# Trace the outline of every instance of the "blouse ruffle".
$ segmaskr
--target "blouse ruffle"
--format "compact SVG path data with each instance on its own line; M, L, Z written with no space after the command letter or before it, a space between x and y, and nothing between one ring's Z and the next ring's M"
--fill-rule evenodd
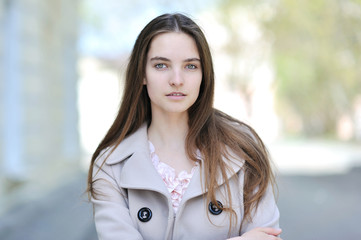
M177 212L179 205L186 190L194 173L196 169L199 164L197 161L189 174L186 170L181 171L177 176L174 168L165 163L161 162L159 158L155 152L155 148L153 144L149 141L149 147L151 155L151 159L154 166L162 178L171 196L172 205L175 212Z

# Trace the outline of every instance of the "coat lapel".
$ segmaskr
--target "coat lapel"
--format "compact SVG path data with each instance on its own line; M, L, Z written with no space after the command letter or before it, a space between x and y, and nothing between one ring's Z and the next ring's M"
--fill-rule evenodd
M207 190L201 185L205 183L205 172L204 165L200 164L201 166L197 168L197 169L194 173L190 183L188 187L183 196L182 201L184 203L188 200L201 195L207 193ZM240 161L238 157L232 156L230 156L229 159L224 157L223 160L228 163L228 164L232 171L228 171L227 174L227 179L229 179L233 176L241 171L242 167L243 167L244 161ZM223 185L225 183L225 179L221 178L217 181L219 186ZM200 161L204 161L203 159Z
M167 189L162 179L154 167L150 157L149 146L147 132L147 124L143 124L137 131L126 138L120 144L107 159L106 164L113 165L124 161L123 165L119 173L114 173L115 176L118 176L118 183L120 187L130 189L140 189L156 191L165 195L169 194Z
M156 191L161 193L166 196L170 195L161 177L153 165L150 156L149 146L147 132L147 124L143 124L137 131L123 140L119 146L111 153L106 161L106 164L113 165L120 163L124 161L123 165L119 173L114 173L117 178L118 183L120 187L130 189L139 189ZM190 183L183 197L182 203L188 200L206 193L208 191L201 186L205 183L203 163L199 165L194 173ZM239 172L243 165L243 161L239 161L239 158L230 155L229 159L225 158L224 159L229 165L233 171L227 173L227 177L228 179ZM223 179L218 179L218 185L224 184L225 180ZM202 158L201 161L205 161ZM202 182L200 180L202 176Z

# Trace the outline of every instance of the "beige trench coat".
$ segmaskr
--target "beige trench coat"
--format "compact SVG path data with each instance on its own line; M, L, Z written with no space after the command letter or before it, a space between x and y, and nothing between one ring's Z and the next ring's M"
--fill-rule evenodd
M224 211L216 215L212 214L209 203L205 201L200 179L202 168L196 169L176 214L175 215L169 193L162 179L151 162L147 134L147 127L145 123L141 128L125 139L121 143L106 160L100 170L99 167L109 153L111 149L104 150L98 158L94 167L93 177L95 190L101 194L96 199L92 199L96 229L100 240L131 240L135 239L160 240L188 240L192 239L199 240L222 240L239 235L255 227L278 227L279 221L279 212L274 199L273 192L269 189L260 203L257 212L253 212L253 223L245 222L240 234L239 228L243 215L242 191L243 187L243 171L240 164L231 164L236 174L229 175L233 207L237 215L237 225L231 229L229 236L229 215ZM216 193L216 199L226 206L223 184Z

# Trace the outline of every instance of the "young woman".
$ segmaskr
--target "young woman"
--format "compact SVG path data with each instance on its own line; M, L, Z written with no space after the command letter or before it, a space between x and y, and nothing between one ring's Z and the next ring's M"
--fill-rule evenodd
M279 213L274 199L273 188L274 179L266 149L261 140L251 127L213 108L214 84L214 75L211 55L206 39L199 27L189 18L181 14L165 14L154 19L142 30L135 43L127 69L124 93L118 114L113 124L93 155L88 175L88 191L93 204L96 227L99 238L104 240L127 239L212 239L223 240L228 238L237 239L277 239L281 231L278 227Z

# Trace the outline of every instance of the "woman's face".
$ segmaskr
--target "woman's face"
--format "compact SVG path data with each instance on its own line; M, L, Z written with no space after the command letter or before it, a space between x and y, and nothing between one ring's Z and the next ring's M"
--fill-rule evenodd
M202 78L202 68L198 51L196 44L193 38L184 33L178 32L172 32L170 33L163 33L155 36L151 42L147 57L144 83L147 87L148 94L151 102L152 114L153 118L157 114L168 114L172 113L187 114L187 110L192 106L198 97Z

